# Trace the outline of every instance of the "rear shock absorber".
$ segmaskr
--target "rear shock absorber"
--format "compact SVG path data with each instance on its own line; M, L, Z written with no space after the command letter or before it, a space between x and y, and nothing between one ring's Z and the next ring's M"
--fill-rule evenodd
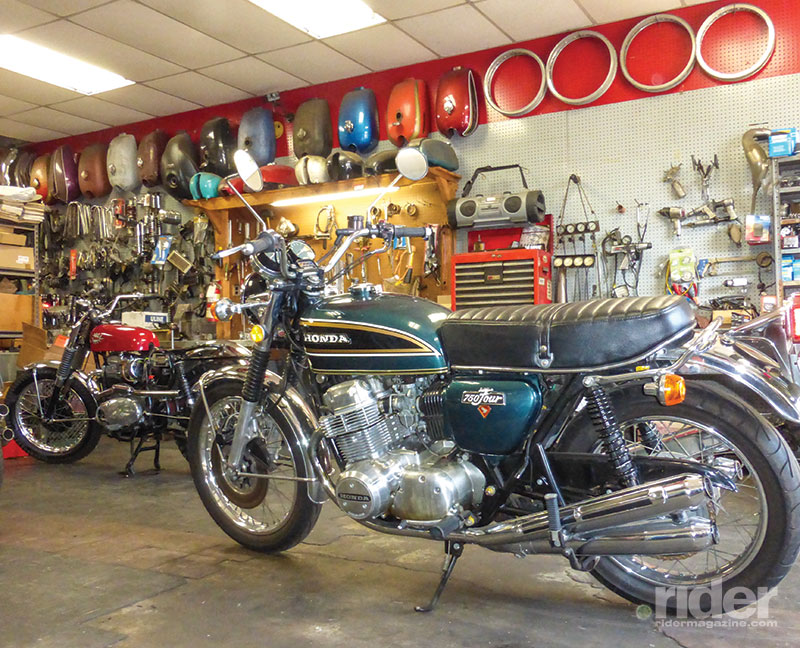
M174 367L177 373L180 389L190 408L194 405L194 398L193 398L190 385L186 375L185 364L185 360L179 360L175 362Z
M597 385L593 385L587 389L587 409L605 451L609 458L620 481L625 488L639 484L638 474L634 466L612 403L605 389Z

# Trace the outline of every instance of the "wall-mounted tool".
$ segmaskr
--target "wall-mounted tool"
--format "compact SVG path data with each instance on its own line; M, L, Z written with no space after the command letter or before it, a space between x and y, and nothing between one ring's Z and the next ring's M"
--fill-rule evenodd
M710 200L709 195L709 191L711 176L714 170L719 168L719 163L717 154L715 154L712 163L705 166L702 163L700 159L696 159L693 155L691 156L693 168L700 176L702 191L702 198L704 202L708 202Z
M319 210L316 217L314 228L314 237L322 242L323 249L327 249L327 243L330 238L332 232L336 227L335 209L333 205L327 205ZM324 214L324 221L321 220Z
M686 196L686 192L682 184L677 177L680 171L682 164L672 165L665 173L662 182L669 183L676 198L681 199Z
M708 201L702 205L690 210L674 207L665 207L656 212L661 216L670 220L672 224L675 236L681 236L682 227L694 227L727 223L738 220L733 199L729 198L717 201Z

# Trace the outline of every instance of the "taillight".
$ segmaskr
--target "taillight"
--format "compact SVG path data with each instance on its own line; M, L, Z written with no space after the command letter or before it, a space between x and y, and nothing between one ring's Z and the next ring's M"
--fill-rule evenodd
M796 293L791 296L788 313L788 322L787 331L793 343L800 343L800 293Z

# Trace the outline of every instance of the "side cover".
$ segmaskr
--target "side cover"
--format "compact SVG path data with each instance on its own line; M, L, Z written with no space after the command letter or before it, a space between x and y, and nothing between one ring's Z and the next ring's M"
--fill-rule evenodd
M169 138L166 132L160 129L156 129L144 137L139 144L138 150L137 165L141 182L148 187L152 187L160 184L160 161Z
M222 181L221 177L215 174L205 172L201 172L194 175L190 181L190 191L193 199L197 200L214 198L219 196L219 186Z
M361 158L354 153L347 151L334 151L328 156L327 163L327 167L328 175L331 180L335 181L360 177L363 175L363 162Z
M51 158L50 153L36 158L31 168L29 185L34 188L41 197L45 204L49 204L53 201L53 197L48 193L48 181L49 169Z
M107 195L111 190L107 172L107 144L94 143L82 151L79 161L79 185L82 195L88 199L98 198Z
M340 106L338 124L338 136L341 149L365 154L373 150L378 144L379 140L378 117L377 103L374 92L370 89L361 87L347 93L343 98Z
M397 168L395 160L397 152L394 150L386 150L374 153L368 157L365 163L365 175L377 175L385 173L396 172Z
M195 147L186 131L180 131L168 141L161 159L160 166L162 181L168 192L179 200L191 198L190 185L190 180L198 171L198 161Z
M448 138L453 137L456 133L463 137L470 135L478 125L478 102L477 89L473 72L467 68L456 67L443 74L438 83L435 105L437 130Z
M409 78L400 82L393 87L388 101L387 112L387 131L389 139L397 146L402 146L411 140L426 136L429 128L427 89L425 82L417 79Z
M418 148L424 153L430 166L436 166L441 167L450 171L454 171L458 169L459 165L457 154L449 142L428 138L424 138L410 143L410 146Z
M329 105L325 99L315 98L302 103L296 111L293 122L293 152L298 159L306 155L328 156L332 149L332 126Z
M122 133L113 138L109 145L107 160L107 170L109 179L113 187L123 191L134 191L140 184L137 162L138 152L135 137L129 134Z
M52 155L49 170L48 185L55 198L62 202L67 203L77 199L80 195L78 167L74 153L69 145L62 145L56 149Z
M261 167L274 161L276 150L276 141L274 121L272 110L262 107L256 107L244 113L239 126L238 135L238 148L249 152Z
M212 173L222 176L227 176L234 170L233 163L233 154L236 149L236 141L228 119L221 117L217 117L206 122L201 129L199 142L200 156L200 169Z
M295 166L295 171L297 180L301 185L321 183L329 181L330 179L327 166L327 159L321 156L307 156L302 157Z

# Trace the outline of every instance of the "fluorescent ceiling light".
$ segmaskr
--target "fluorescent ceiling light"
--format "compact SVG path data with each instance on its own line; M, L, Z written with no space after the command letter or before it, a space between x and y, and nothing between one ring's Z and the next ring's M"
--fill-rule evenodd
M0 40L0 67L51 84L87 95L95 94L134 84L134 82L112 72L61 53L11 35L1 35Z
M361 0L249 0L254 4L316 38L324 38L357 30L386 22L386 19L375 12Z
M290 206L320 202L324 203L328 203L335 200L339 200L351 198L358 198L367 196L378 195L384 192L388 194L398 191L400 187L394 186L380 187L366 188L334 193L322 194L317 194L292 198L282 199L269 203L274 207Z

